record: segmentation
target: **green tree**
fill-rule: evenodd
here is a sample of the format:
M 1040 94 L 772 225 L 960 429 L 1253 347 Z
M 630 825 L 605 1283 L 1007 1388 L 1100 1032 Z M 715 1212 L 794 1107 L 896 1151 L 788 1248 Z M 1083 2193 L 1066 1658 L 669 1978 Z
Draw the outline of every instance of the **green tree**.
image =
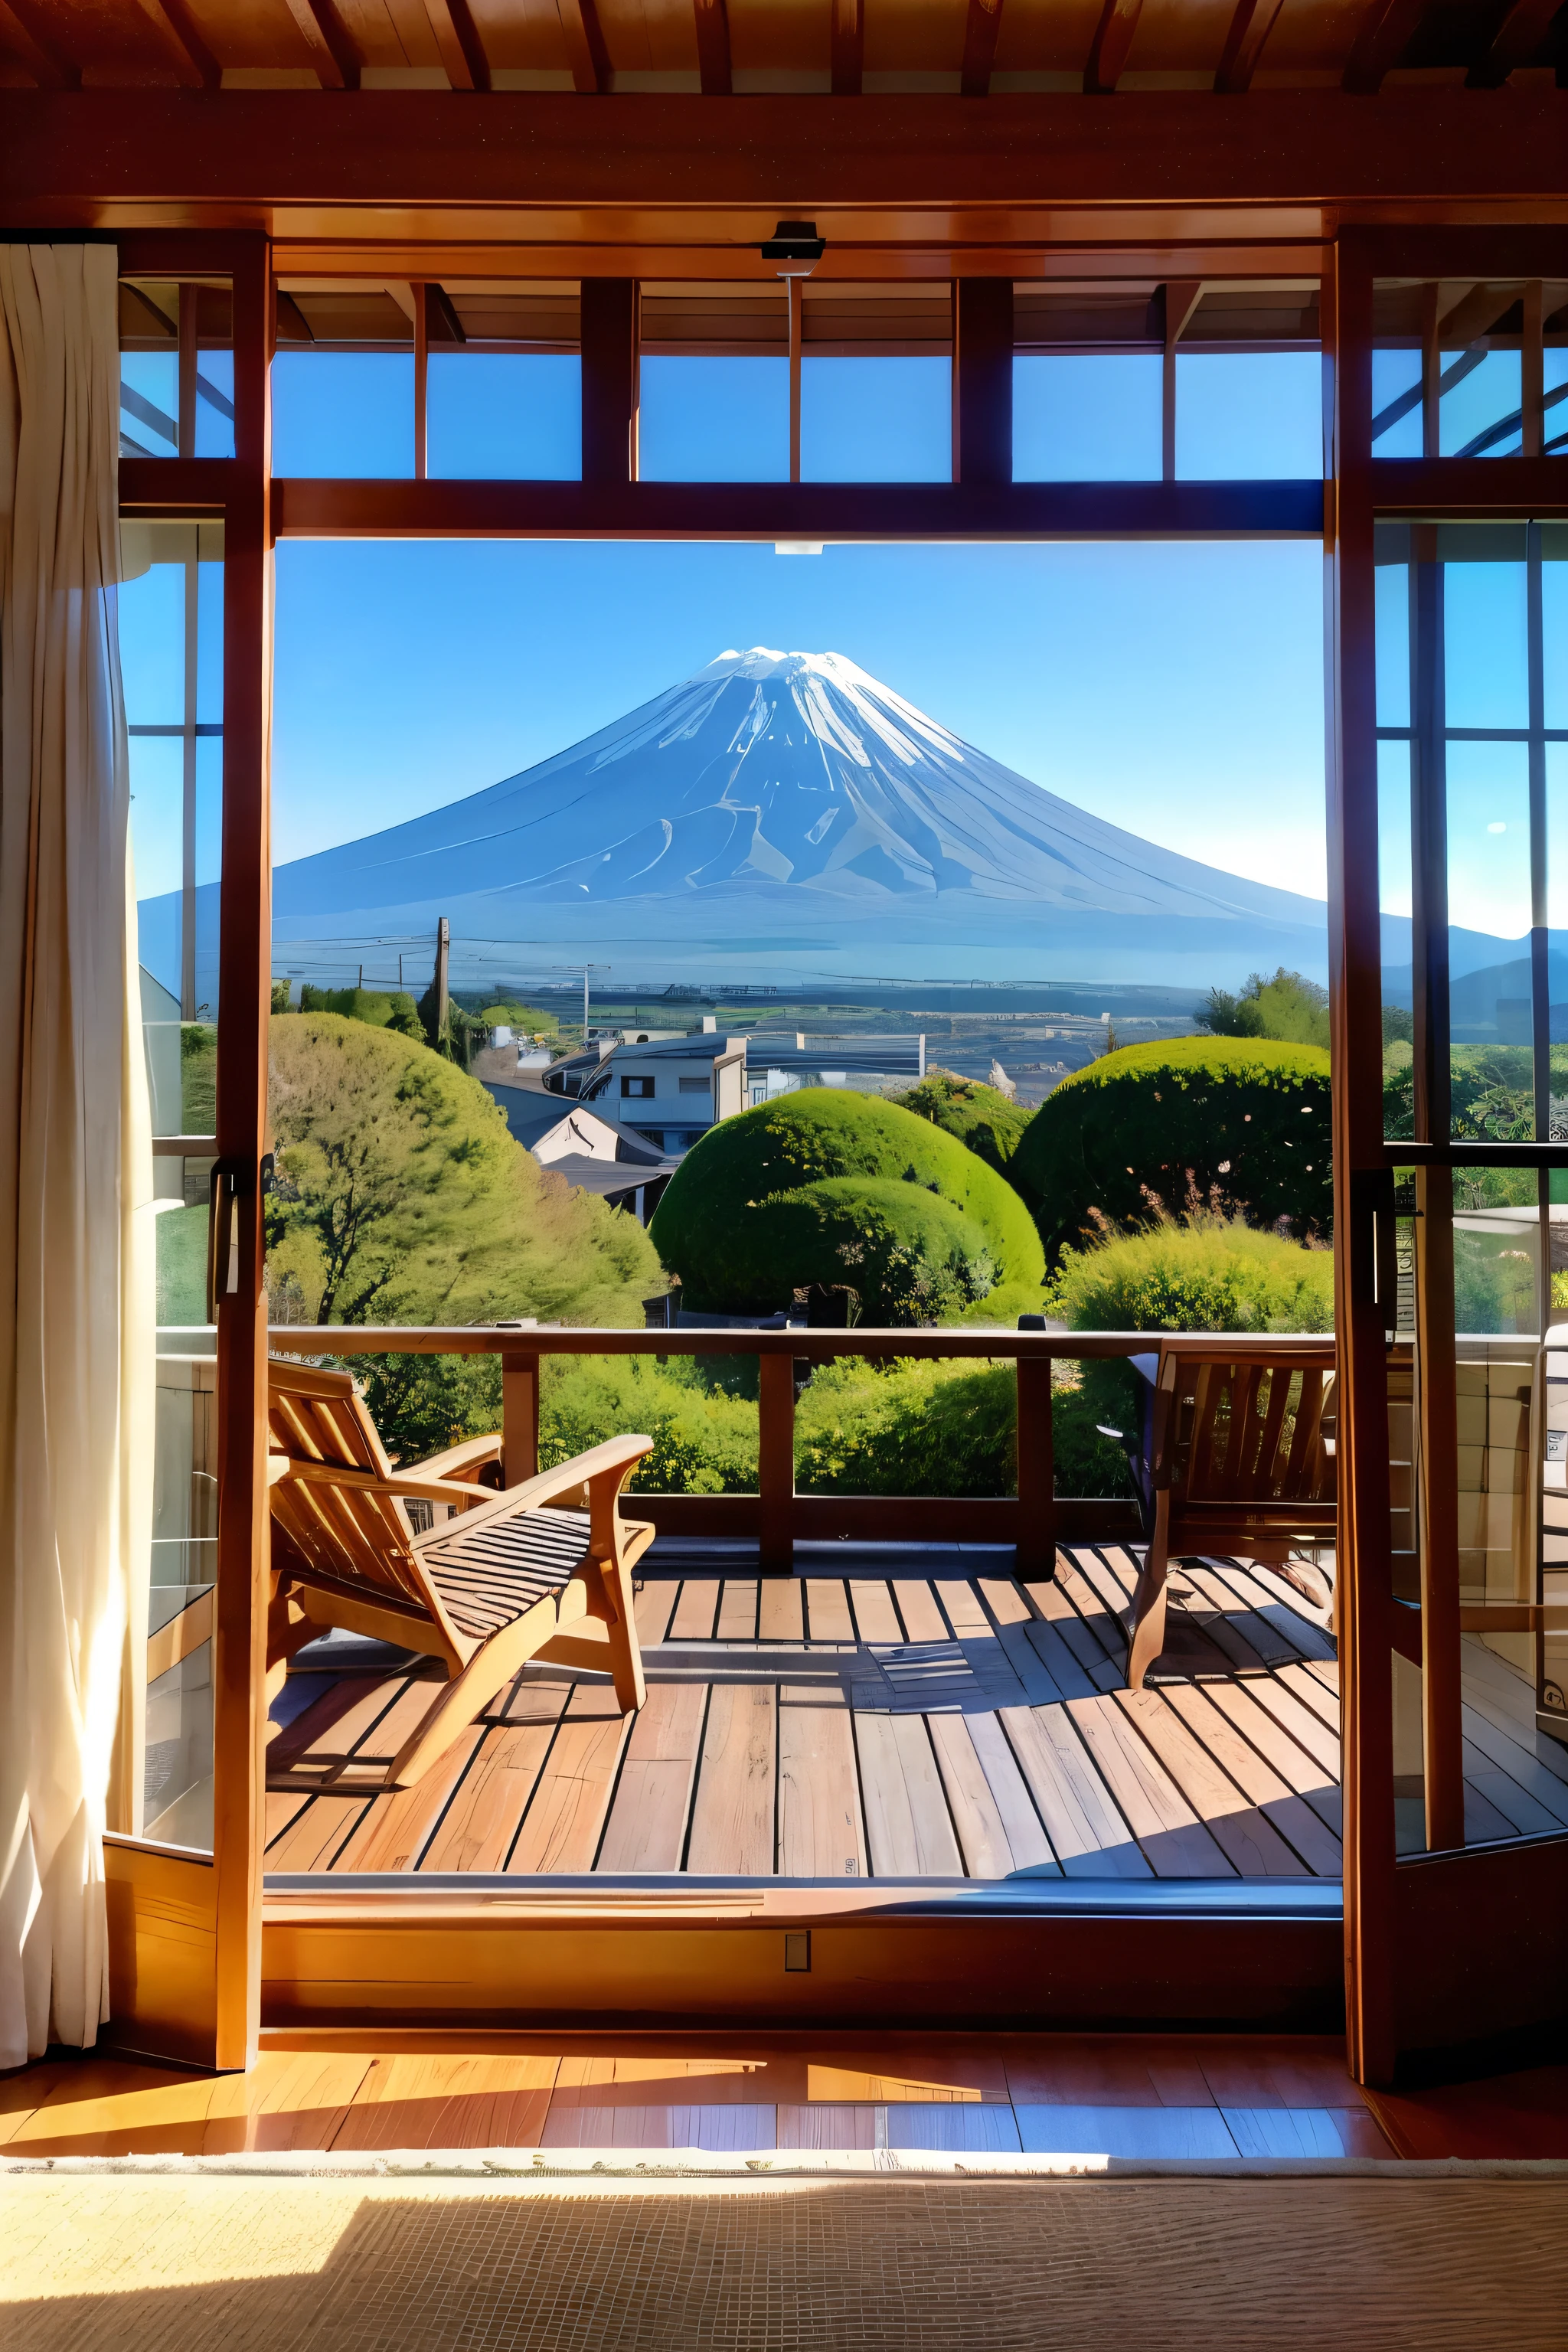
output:
M 926 1120 L 953 1137 L 1005 1177 L 1031 1116 L 998 1089 L 938 1067 L 932 1069 L 914 1087 L 888 1097 L 899 1107 Z
M 1025 1207 L 1005 1181 L 952 1136 L 887 1100 L 837 1089 L 801 1090 L 727 1119 L 690 1150 L 666 1192 L 650 1229 L 665 1265 L 680 1277 L 690 1305 L 718 1312 L 769 1312 L 787 1304 L 792 1287 L 813 1282 L 848 1286 L 860 1295 L 863 1319 L 889 1311 L 902 1319 L 1008 1320 L 1037 1303 L 1044 1269 L 1038 1242 Z
M 1321 1048 L 1255 1039 L 1191 1037 L 1119 1049 L 1060 1082 L 1034 1117 L 1009 1170 L 1012 1181 L 1035 1213 L 1049 1260 L 1095 1230 L 1142 1223 L 1163 1210 L 1181 1212 L 1193 1198 L 1198 1205 L 1268 1226 L 1282 1222 L 1300 1238 L 1329 1231 L 1331 1216 L 1330 1056 Z
M 1254 971 L 1238 995 L 1213 988 L 1196 1015 L 1198 1028 L 1215 1035 L 1262 1038 L 1328 1048 L 1330 1042 L 1327 991 L 1300 973 L 1280 966 L 1270 979 Z
M 270 1043 L 270 1112 L 278 1161 L 277 1188 L 266 1204 L 269 1286 L 292 1320 L 471 1323 L 531 1315 L 584 1322 L 641 1321 L 640 1298 L 661 1286 L 653 1247 L 636 1221 L 571 1188 L 519 1148 L 484 1088 L 403 1035 L 331 1014 L 310 1013 L 273 1022 Z

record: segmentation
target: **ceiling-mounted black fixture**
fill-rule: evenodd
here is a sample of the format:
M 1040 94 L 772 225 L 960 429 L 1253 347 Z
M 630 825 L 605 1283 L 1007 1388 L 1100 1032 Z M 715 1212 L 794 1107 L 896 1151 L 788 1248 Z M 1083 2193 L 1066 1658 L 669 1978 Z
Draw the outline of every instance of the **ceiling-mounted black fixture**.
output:
M 787 278 L 808 276 L 826 250 L 826 240 L 817 235 L 815 221 L 781 220 L 777 223 L 773 237 L 761 246 L 762 257 L 775 264 L 778 275 Z

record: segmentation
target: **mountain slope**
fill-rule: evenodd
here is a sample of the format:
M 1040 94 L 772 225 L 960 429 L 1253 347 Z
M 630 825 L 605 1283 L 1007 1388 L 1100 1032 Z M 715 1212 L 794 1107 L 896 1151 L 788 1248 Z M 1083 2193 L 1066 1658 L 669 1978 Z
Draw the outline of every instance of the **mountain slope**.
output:
M 840 655 L 733 651 L 595 735 L 515 777 L 409 822 L 277 869 L 274 879 L 275 938 L 309 965 L 309 940 L 429 936 L 438 915 L 448 916 L 459 961 L 465 942 L 508 942 L 616 963 L 652 980 L 749 961 L 750 977 L 782 977 L 787 971 L 919 977 L 1226 978 L 1267 959 L 1322 970 L 1324 911 L 1319 903 L 1220 872 L 1140 839 L 1037 786 L 952 733 Z

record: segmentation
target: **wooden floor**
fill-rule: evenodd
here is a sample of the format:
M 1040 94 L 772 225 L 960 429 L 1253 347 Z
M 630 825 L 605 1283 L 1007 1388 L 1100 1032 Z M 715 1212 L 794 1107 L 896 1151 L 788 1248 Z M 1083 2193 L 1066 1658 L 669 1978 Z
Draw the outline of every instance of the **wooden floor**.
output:
M 675 2037 L 398 2032 L 273 2036 L 249 2075 L 200 2076 L 87 2054 L 0 2077 L 0 2147 L 8 2157 L 220 2154 L 271 2149 L 332 2149 L 342 2154 L 427 2147 L 699 2148 L 716 2153 L 794 2149 L 1107 2154 L 1132 2158 L 1390 2157 L 1395 2152 L 1346 2070 L 1342 2042 L 1326 2037 L 971 2035 L 722 2034 Z
M 377 1793 L 386 1762 L 430 1702 L 429 1672 L 292 1673 L 275 1709 L 268 1776 L 268 1874 L 414 1872 L 816 1880 L 1338 1876 L 1341 1869 L 1337 1664 L 1322 1612 L 1275 1570 L 1233 1560 L 1189 1561 L 1173 1576 L 1170 1646 L 1150 1690 L 1127 1691 L 1122 1622 L 1137 1566 L 1124 1549 L 1063 1551 L 1055 1580 L 1020 1584 L 985 1550 L 901 1555 L 910 1571 L 793 1578 L 650 1572 L 637 1604 L 648 1683 L 647 1705 L 625 1722 L 604 1679 L 531 1665 L 416 1789 Z M 1568 1822 L 1568 1755 L 1521 1717 L 1507 1667 L 1472 1643 L 1467 1759 L 1469 1836 L 1479 1840 Z

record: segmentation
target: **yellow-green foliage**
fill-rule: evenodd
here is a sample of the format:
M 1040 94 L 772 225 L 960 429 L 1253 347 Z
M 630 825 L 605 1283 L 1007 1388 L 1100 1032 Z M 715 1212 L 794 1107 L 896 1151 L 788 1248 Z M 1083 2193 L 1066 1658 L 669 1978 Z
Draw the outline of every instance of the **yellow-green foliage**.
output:
M 641 1298 L 663 1286 L 652 1246 L 636 1221 L 573 1189 L 517 1146 L 486 1089 L 419 1044 L 339 1015 L 314 1013 L 273 1020 L 270 1034 L 270 1104 L 279 1182 L 266 1207 L 269 1289 L 290 1320 L 461 1324 L 529 1315 L 579 1323 L 642 1323 Z
M 1115 1226 L 1142 1222 L 1156 1209 L 1180 1212 L 1193 1191 L 1204 1203 L 1268 1227 L 1283 1219 L 1297 1234 L 1328 1234 L 1332 1215 L 1330 1055 L 1319 1047 L 1259 1040 L 1204 1036 L 1120 1048 L 1059 1083 L 1035 1116 L 1009 1168 L 1010 1179 L 1035 1211 L 1048 1258 L 1080 1241 L 1098 1221 Z
M 888 1098 L 952 1135 L 1004 1176 L 1032 1116 L 999 1089 L 936 1067 L 913 1087 Z
M 1079 1330 L 1326 1331 L 1333 1327 L 1333 1257 L 1326 1248 L 1310 1248 L 1231 1219 L 1201 1215 L 1182 1223 L 1164 1217 L 1141 1231 L 1107 1237 L 1080 1250 L 1067 1249 L 1047 1294 L 1048 1312 Z
M 835 1089 L 804 1089 L 723 1121 L 686 1155 L 656 1213 L 651 1232 L 665 1265 L 683 1281 L 689 1305 L 712 1312 L 768 1312 L 787 1304 L 793 1288 L 816 1282 L 855 1289 L 865 1322 L 944 1320 L 1008 1321 L 1037 1304 L 1044 1265 L 1030 1218 L 1011 1188 L 976 1155 L 931 1123 L 879 1098 Z

